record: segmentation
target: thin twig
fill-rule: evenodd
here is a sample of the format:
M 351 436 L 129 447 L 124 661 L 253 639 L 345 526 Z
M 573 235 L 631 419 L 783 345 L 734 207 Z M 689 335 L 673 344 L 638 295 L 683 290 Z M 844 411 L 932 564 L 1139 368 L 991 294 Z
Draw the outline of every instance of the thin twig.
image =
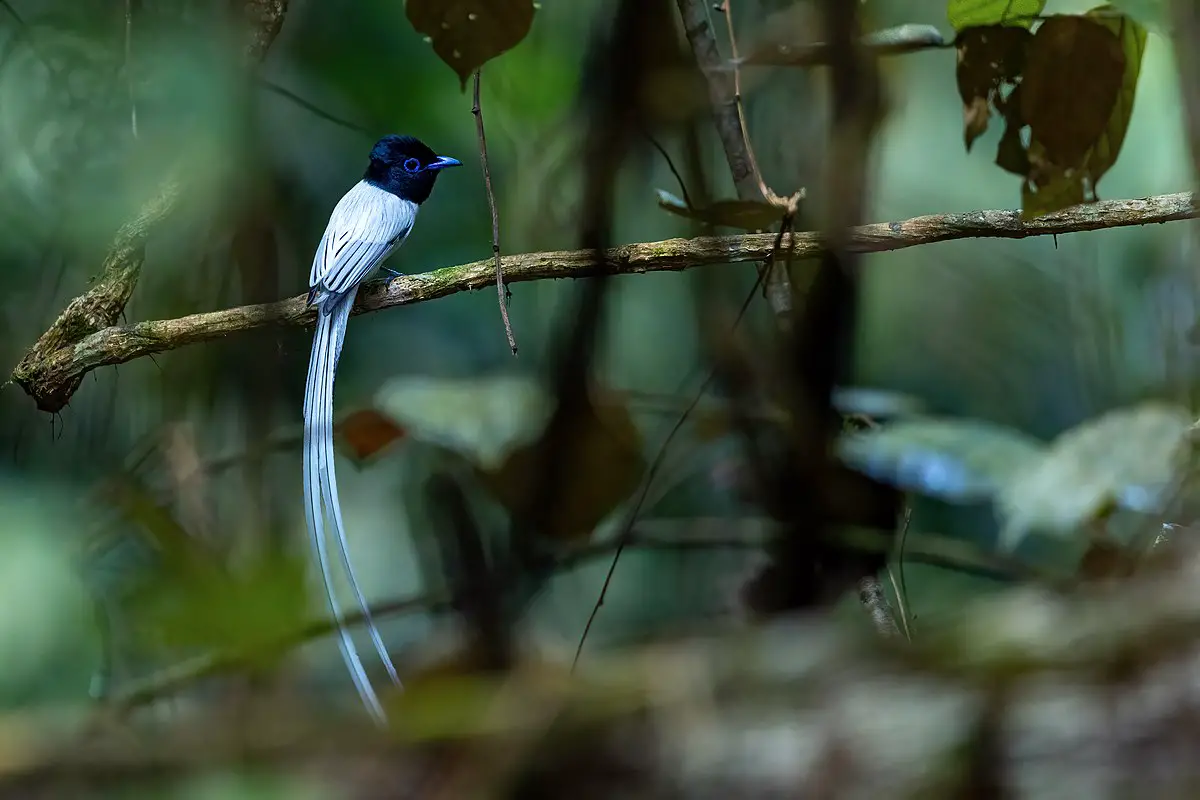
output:
M 492 245 L 495 264 L 495 277 L 499 306 L 509 346 L 513 355 L 517 357 L 518 349 L 508 312 L 507 305 L 509 294 L 505 287 L 500 245 L 499 240 L 499 223 L 498 210 L 493 189 L 487 151 L 484 123 L 480 102 L 481 86 L 481 68 L 475 70 L 474 79 L 472 113 L 475 117 L 485 186 L 491 214 L 492 226 Z
M 901 625 L 901 630 L 906 640 L 911 642 L 911 633 L 908 622 L 906 605 L 902 597 L 900 587 L 891 564 L 886 567 L 886 572 L 896 598 L 896 603 Z
M 259 76 L 259 84 L 265 89 L 277 94 L 303 108 L 318 117 L 332 123 L 350 130 L 369 135 L 371 130 L 363 125 L 344 119 L 321 108 L 312 102 L 302 97 L 291 90 L 265 78 Z
M 120 319 L 138 281 L 145 257 L 145 245 L 161 221 L 171 215 L 184 196 L 182 174 L 187 170 L 185 160 L 167 174 L 156 191 L 133 218 L 119 228 L 97 276 L 88 291 L 72 300 L 13 371 L 13 381 L 23 383 L 21 375 L 41 372 L 42 364 L 38 363 L 45 353 L 71 349 L 89 336 L 99 334 Z M 250 40 L 245 51 L 247 66 L 252 69 L 266 54 L 282 26 L 288 0 L 246 0 Z M 57 399 L 49 402 L 37 401 L 40 409 L 53 412 L 61 410 L 79 385 L 86 370 L 67 377 L 57 388 Z
M 604 602 L 618 563 L 626 545 L 631 541 L 638 516 L 645 502 L 653 482 L 665 459 L 669 447 L 717 376 L 717 369 L 709 370 L 704 380 L 660 446 L 643 480 L 638 498 L 628 511 L 623 526 L 616 539 L 616 549 L 602 585 L 601 590 L 590 612 L 579 640 L 573 659 L 571 669 L 575 669 L 593 624 Z M 731 327 L 731 334 L 735 331 L 742 320 L 770 267 L 758 273 L 758 277 L 746 297 Z M 789 215 L 783 221 L 776 238 L 775 253 L 779 248 L 785 231 L 789 229 L 792 220 Z M 776 259 L 772 255 L 771 264 Z
M 714 124 L 728 163 L 738 199 L 753 200 L 767 197 L 760 188 L 765 186 L 750 151 L 741 113 L 738 87 L 721 57 L 709 19 L 708 4 L 703 0 L 676 0 L 687 38 L 691 46 L 696 64 L 707 80 Z M 771 270 L 766 283 L 768 304 L 783 327 L 788 327 L 793 311 L 793 292 L 789 275 L 781 270 Z M 794 215 L 796 209 L 794 203 L 786 209 Z M 759 266 L 760 274 L 768 268 Z
M 859 600 L 863 607 L 867 610 L 873 625 L 878 633 L 886 637 L 894 637 L 899 636 L 900 632 L 887 601 L 883 586 L 876 575 L 869 575 L 861 578 L 858 584 Z
M 899 585 L 895 587 L 897 599 L 897 603 L 901 613 L 907 637 L 911 640 L 911 631 L 907 612 L 908 600 L 904 562 L 908 536 L 911 528 L 912 505 L 906 497 L 904 508 L 903 520 L 900 532 L 896 558 Z
M 279 655 L 337 631 L 333 619 L 319 619 L 254 650 L 226 651 L 197 657 L 116 689 L 108 702 L 107 710 L 118 715 L 177 692 L 202 680 L 260 663 L 265 655 Z M 983 551 L 963 540 L 932 534 L 916 534 L 917 540 L 910 557 L 913 561 L 984 576 L 992 579 L 1034 582 L 1052 589 L 1070 587 L 1070 580 L 1021 563 L 1014 559 Z M 731 534 L 690 536 L 664 535 L 638 531 L 622 544 L 615 539 L 579 545 L 555 561 L 555 570 L 566 573 L 597 558 L 612 555 L 618 546 L 668 552 L 710 552 L 716 550 L 762 549 L 767 541 L 764 537 Z M 452 610 L 452 599 L 444 592 L 434 592 L 383 601 L 370 605 L 371 618 L 380 619 L 416 612 L 434 615 Z M 854 547 L 886 549 L 889 540 L 884 536 L 861 535 L 850 539 Z M 352 627 L 363 624 L 366 615 L 360 610 L 346 615 L 346 625 Z M 709 528 L 723 531 L 727 526 L 722 520 L 693 520 L 698 527 L 710 521 Z
M 653 136 L 646 132 L 646 137 L 654 148 L 658 151 L 665 161 L 669 170 L 676 180 L 680 190 L 682 198 L 689 208 L 695 208 L 689 195 L 686 184 L 681 174 L 676 167 L 671 157 L 663 145 Z
M 766 202 L 773 194 L 764 181 L 759 167 L 748 130 L 742 94 L 737 41 L 733 25 L 731 7 L 732 0 L 724 0 L 720 7 L 725 18 L 733 67 L 734 101 L 740 129 L 752 175 L 757 183 L 760 194 Z
M 11 377 L 44 411 L 57 412 L 66 406 L 83 375 L 93 370 L 241 332 L 276 325 L 309 326 L 315 313 L 306 307 L 304 295 L 273 303 L 243 306 L 169 319 L 103 327 L 73 325 L 92 297 L 77 298 L 15 368 Z M 1200 216 L 1189 192 L 1132 200 L 1112 200 L 1076 206 L 1033 220 L 1022 220 L 1020 210 L 997 210 L 924 216 L 896 222 L 871 224 L 848 229 L 844 241 L 845 250 L 861 253 L 886 252 L 939 242 L 972 238 L 1019 239 L 1186 220 Z M 610 248 L 598 264 L 594 253 L 582 250 L 511 255 L 502 259 L 506 283 L 687 269 L 707 265 L 764 261 L 775 250 L 775 234 L 750 234 L 738 236 L 676 239 Z M 376 283 L 359 291 L 355 314 L 422 302 L 495 284 L 495 264 L 490 259 Z M 824 247 L 820 233 L 806 232 L 785 235 L 785 243 L 798 263 L 821 255 Z

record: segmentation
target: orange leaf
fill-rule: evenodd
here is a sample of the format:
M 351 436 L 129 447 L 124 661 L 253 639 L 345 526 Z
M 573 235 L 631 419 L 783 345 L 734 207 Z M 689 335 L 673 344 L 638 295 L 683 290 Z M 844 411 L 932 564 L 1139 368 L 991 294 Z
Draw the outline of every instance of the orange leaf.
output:
M 406 435 L 406 431 L 392 420 L 374 409 L 363 409 L 352 413 L 343 419 L 336 428 L 341 442 L 352 458 L 362 461 L 376 455 Z

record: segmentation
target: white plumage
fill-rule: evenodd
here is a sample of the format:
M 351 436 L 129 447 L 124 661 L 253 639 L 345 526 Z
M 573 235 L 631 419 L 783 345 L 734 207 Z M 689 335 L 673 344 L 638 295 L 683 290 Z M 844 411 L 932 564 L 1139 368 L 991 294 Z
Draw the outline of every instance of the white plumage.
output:
M 358 286 L 375 272 L 403 242 L 414 225 L 419 205 L 361 180 L 336 205 L 316 253 L 311 267 L 309 302 L 317 307 L 318 317 L 310 359 L 304 406 L 304 487 L 306 516 L 329 602 L 338 630 L 340 648 L 362 700 L 380 722 L 385 716 L 345 624 L 345 617 L 333 591 L 324 521 L 329 517 L 342 561 L 376 649 L 397 686 L 400 680 L 372 618 L 351 564 L 338 498 L 334 460 L 333 427 L 333 400 L 334 380 L 348 321 Z
M 335 207 L 314 258 L 309 279 L 310 288 L 322 293 L 312 301 L 321 304 L 320 296 L 327 294 L 340 294 L 355 288 L 373 272 L 402 244 L 414 225 L 419 205 L 361 181 L 344 195 Z

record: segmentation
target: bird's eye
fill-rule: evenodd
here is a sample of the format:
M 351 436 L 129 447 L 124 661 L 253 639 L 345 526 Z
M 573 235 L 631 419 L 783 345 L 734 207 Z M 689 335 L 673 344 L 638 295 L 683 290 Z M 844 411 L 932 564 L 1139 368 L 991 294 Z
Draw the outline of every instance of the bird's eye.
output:
M 420 167 L 420 162 L 415 158 L 408 158 L 403 163 L 403 168 L 406 172 L 415 173 L 419 171 Z

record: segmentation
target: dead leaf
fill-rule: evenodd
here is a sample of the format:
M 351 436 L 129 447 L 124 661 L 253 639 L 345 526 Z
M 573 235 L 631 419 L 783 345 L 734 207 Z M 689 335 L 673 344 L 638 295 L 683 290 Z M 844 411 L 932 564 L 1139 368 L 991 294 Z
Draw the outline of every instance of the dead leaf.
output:
M 783 210 L 764 202 L 747 200 L 719 200 L 704 208 L 693 208 L 681 199 L 663 190 L 658 190 L 658 201 L 661 208 L 675 214 L 711 225 L 737 228 L 749 231 L 759 231 L 768 229 L 779 222 L 783 215 Z
M 535 439 L 553 409 L 553 398 L 539 382 L 529 377 L 502 374 L 459 379 L 422 376 L 401 376 L 388 381 L 375 396 L 373 407 L 406 431 L 408 437 L 450 450 L 485 468 L 493 467 L 515 447 Z
M 1078 571 L 1080 577 L 1087 581 L 1100 581 L 1128 576 L 1134 566 L 1133 560 L 1127 552 L 1115 543 L 1110 541 L 1097 541 L 1092 543 L 1081 560 Z
M 558 495 L 553 500 L 553 512 L 542 535 L 557 541 L 570 541 L 588 537 L 600 523 L 638 488 L 647 470 L 641 435 L 624 403 L 606 402 L 589 404 L 575 419 L 567 442 Z M 496 499 L 512 514 L 527 514 L 531 502 L 537 497 L 545 477 L 541 472 L 550 443 L 544 435 L 533 442 L 515 449 L 497 468 L 480 470 L 484 483 Z
M 478 67 L 520 43 L 530 31 L 535 11 L 535 0 L 405 0 L 406 16 L 415 30 L 429 38 L 435 52 L 459 77 L 464 91 L 467 79 Z
M 405 436 L 407 431 L 392 419 L 376 410 L 368 408 L 353 412 L 341 420 L 337 427 L 338 441 L 342 449 L 350 458 L 360 463 L 380 453 Z
M 844 434 L 837 441 L 837 456 L 857 471 L 903 490 L 957 503 L 990 501 L 999 490 L 1037 461 L 1044 447 L 1042 443 L 1015 430 L 985 421 L 913 416 L 859 432 Z
M 964 108 L 964 140 L 968 152 L 975 140 L 987 130 L 990 106 L 996 104 L 1002 88 L 1012 88 L 1020 78 L 1025 65 L 1026 49 L 1033 38 L 1027 29 L 1020 27 L 995 26 L 975 27 L 961 32 L 955 41 L 957 56 L 956 78 L 959 92 Z
M 1043 146 L 1050 161 L 1064 167 L 1081 167 L 1085 157 L 1105 130 L 1120 93 L 1126 62 L 1120 39 L 1107 27 L 1083 16 L 1055 16 L 1046 21 L 1039 27 L 1028 48 L 1022 88 L 1021 116 L 1030 127 L 1032 137 Z

